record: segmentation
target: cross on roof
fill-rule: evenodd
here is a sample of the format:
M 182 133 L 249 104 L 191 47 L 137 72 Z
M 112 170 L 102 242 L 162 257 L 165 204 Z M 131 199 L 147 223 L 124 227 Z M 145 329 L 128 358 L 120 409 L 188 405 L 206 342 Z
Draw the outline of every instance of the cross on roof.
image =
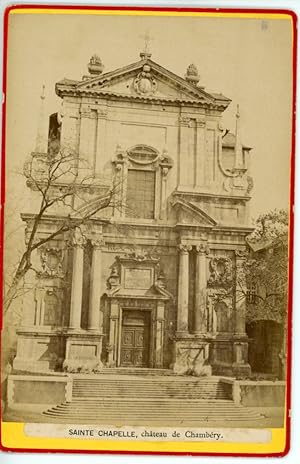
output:
M 151 51 L 149 49 L 150 47 L 150 43 L 153 38 L 154 37 L 150 36 L 149 32 L 146 32 L 143 36 L 139 36 L 144 40 L 144 48 L 143 53 L 147 54 Z

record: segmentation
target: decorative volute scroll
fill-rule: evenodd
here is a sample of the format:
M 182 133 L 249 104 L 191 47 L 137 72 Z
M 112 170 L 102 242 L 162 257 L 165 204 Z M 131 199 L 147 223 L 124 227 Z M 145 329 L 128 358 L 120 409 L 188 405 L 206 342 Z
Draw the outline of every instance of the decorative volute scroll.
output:
M 210 261 L 209 266 L 210 272 L 210 276 L 208 280 L 208 286 L 230 286 L 233 281 L 233 273 L 232 262 L 230 258 L 226 256 L 214 256 Z
M 209 254 L 210 250 L 209 246 L 208 245 L 204 243 L 199 243 L 201 244 L 196 245 L 196 252 L 200 254 L 207 255 Z
M 230 133 L 227 129 L 219 138 L 218 163 L 220 169 L 225 178 L 223 184 L 224 190 L 228 192 L 233 191 L 239 191 L 239 194 L 249 194 L 253 188 L 253 178 L 247 174 L 247 166 L 245 160 L 245 152 L 251 150 L 251 148 L 243 146 L 240 139 L 240 116 L 239 105 L 237 105 L 236 122 L 236 127 L 235 134 Z M 228 144 L 233 149 L 234 159 L 232 166 L 228 167 L 224 166 L 223 140 L 225 140 L 229 138 Z M 220 126 L 220 131 L 223 132 L 223 126 Z
M 187 254 L 192 250 L 192 246 L 188 244 L 179 244 L 178 247 L 180 254 Z

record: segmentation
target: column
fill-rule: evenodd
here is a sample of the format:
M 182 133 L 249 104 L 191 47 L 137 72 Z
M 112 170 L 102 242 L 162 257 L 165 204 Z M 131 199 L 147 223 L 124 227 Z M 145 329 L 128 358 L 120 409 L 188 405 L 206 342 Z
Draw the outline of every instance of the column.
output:
M 246 320 L 245 322 L 246 314 L 246 282 L 244 269 L 245 255 L 245 250 L 236 250 L 236 277 L 235 306 L 235 334 L 245 336 L 245 330 Z
M 118 346 L 119 332 L 118 328 L 119 322 L 119 309 L 118 302 L 112 299 L 110 310 L 110 317 L 109 340 L 109 344 L 107 348 L 108 350 L 108 363 L 109 367 L 114 367 L 117 365 L 118 351 Z
M 80 114 L 80 133 L 79 148 L 78 171 L 78 175 L 79 179 L 82 179 L 93 174 L 95 167 L 96 140 L 98 130 L 97 121 L 97 111 L 86 107 L 82 107 Z
M 195 183 L 197 187 L 204 185 L 205 178 L 204 174 L 205 148 L 206 150 L 205 143 L 205 129 L 206 123 L 204 118 L 197 118 L 196 123 L 197 121 L 196 148 L 196 164 L 195 169 L 196 181 Z
M 164 320 L 165 303 L 163 302 L 158 302 L 157 307 L 156 319 L 155 324 L 155 338 L 156 336 L 155 345 L 155 352 L 154 367 L 157 368 L 162 368 L 163 366 L 163 352 L 164 330 L 165 318 Z
M 189 126 L 191 118 L 185 115 L 180 117 L 180 140 L 179 155 L 178 172 L 179 182 L 178 182 L 180 186 L 188 186 L 188 180 L 190 173 L 191 167 L 187 166 L 187 161 L 189 157 L 189 141 L 190 131 Z
M 96 149 L 95 166 L 95 170 L 96 174 L 103 172 L 104 167 L 103 165 L 106 161 L 106 148 L 107 126 L 107 106 L 102 106 L 98 108 L 97 132 Z
M 177 333 L 183 335 L 188 334 L 188 307 L 189 285 L 189 251 L 191 251 L 191 246 L 183 244 L 179 245 L 179 268 L 178 291 L 178 302 L 177 325 Z
M 167 177 L 169 170 L 169 168 L 167 167 L 162 167 L 161 172 L 161 192 L 160 211 L 160 219 L 162 219 L 165 217 L 166 213 L 167 193 Z
M 206 257 L 208 249 L 204 244 L 196 245 L 196 261 L 195 284 L 195 296 L 194 329 L 194 333 L 207 333 L 206 308 L 206 287 L 207 283 L 206 268 Z
M 74 233 L 72 240 L 73 250 L 73 261 L 72 282 L 71 295 L 69 328 L 77 330 L 81 328 L 81 318 L 82 298 L 83 276 L 83 260 L 84 252 L 85 238 L 78 229 Z
M 98 239 L 92 239 L 91 243 L 93 247 L 92 256 L 92 261 L 90 277 L 90 296 L 89 300 L 88 323 L 88 330 L 93 331 L 100 331 L 100 308 L 101 286 L 101 247 L 103 243 L 101 239 L 97 238 Z

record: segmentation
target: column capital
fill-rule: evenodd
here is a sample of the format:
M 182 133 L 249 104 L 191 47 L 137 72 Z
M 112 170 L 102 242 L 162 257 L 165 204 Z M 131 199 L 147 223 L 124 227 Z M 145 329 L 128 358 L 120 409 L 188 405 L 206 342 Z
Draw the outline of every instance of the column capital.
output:
M 179 123 L 181 126 L 185 126 L 188 127 L 190 123 L 191 119 L 191 117 L 187 115 L 181 115 L 179 118 Z
M 105 244 L 105 242 L 102 237 L 94 237 L 90 239 L 91 243 L 92 246 L 94 248 L 92 249 L 101 250 Z
M 178 247 L 180 253 L 183 254 L 187 254 L 192 250 L 192 246 L 187 244 L 179 244 Z
M 84 248 L 85 244 L 86 244 L 86 238 L 82 233 L 82 231 L 78 228 L 76 228 L 73 233 L 70 243 L 72 247 L 79 248 Z
M 247 249 L 245 248 L 241 249 L 235 249 L 235 253 L 236 259 L 246 259 L 246 258 L 248 254 Z
M 196 123 L 197 127 L 204 128 L 206 125 L 206 121 L 204 117 L 198 117 L 194 120 L 196 120 Z
M 199 243 L 201 244 L 197 244 L 195 248 L 196 248 L 197 255 L 198 254 L 203 255 L 208 255 L 210 251 L 210 250 L 208 245 L 204 243 Z

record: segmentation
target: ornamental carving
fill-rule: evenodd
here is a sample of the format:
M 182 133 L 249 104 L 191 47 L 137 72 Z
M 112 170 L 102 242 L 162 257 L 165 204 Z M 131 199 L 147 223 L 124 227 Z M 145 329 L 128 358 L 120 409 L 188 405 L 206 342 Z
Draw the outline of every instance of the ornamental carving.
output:
M 90 241 L 93 248 L 99 250 L 101 250 L 105 244 L 105 241 L 100 237 L 92 237 Z
M 248 251 L 247 250 L 243 248 L 244 249 L 236 249 L 235 252 L 236 257 L 241 259 L 241 258 L 245 259 L 248 255 Z
M 128 260 L 132 261 L 139 262 L 149 261 L 154 263 L 158 263 L 159 259 L 158 257 L 152 255 L 148 252 L 142 249 L 141 250 L 128 253 L 126 255 L 124 258 L 119 258 L 120 261 L 124 260 Z
M 122 307 L 125 308 L 136 308 L 140 309 L 141 307 L 145 309 L 155 309 L 157 304 L 156 301 L 150 300 L 144 300 L 146 299 L 141 300 L 134 298 L 123 298 L 122 301 Z
M 156 92 L 157 88 L 157 83 L 151 73 L 151 67 L 148 65 L 144 65 L 143 68 L 142 72 L 139 73 L 135 79 L 133 83 L 134 90 L 139 94 L 142 95 L 149 96 L 147 95 L 152 95 Z
M 192 246 L 187 244 L 181 244 L 178 246 L 180 253 L 185 254 L 189 253 L 192 249 Z
M 115 290 L 119 288 L 120 286 L 120 276 L 119 271 L 117 266 L 113 266 L 111 272 L 111 273 L 107 281 L 108 288 L 111 290 Z
M 180 116 L 179 121 L 182 126 L 189 126 L 189 125 L 191 121 L 191 117 L 187 116 Z
M 210 276 L 208 280 L 208 285 L 213 286 L 231 286 L 233 279 L 232 260 L 226 256 L 218 256 L 214 257 L 210 260 L 209 266 L 210 270 Z
M 196 252 L 203 255 L 208 255 L 210 251 L 209 246 L 206 244 L 201 243 L 197 245 L 196 246 Z
M 57 277 L 62 278 L 64 277 L 63 268 L 63 250 L 58 248 L 50 247 L 42 249 L 40 257 L 42 265 L 42 271 L 40 274 L 41 277 Z
M 247 176 L 248 187 L 247 188 L 247 193 L 250 194 L 254 187 L 254 183 L 253 178 L 252 176 Z
M 71 243 L 73 247 L 83 248 L 85 246 L 86 242 L 86 237 L 84 236 L 79 228 L 76 228 L 74 231 L 72 238 Z

